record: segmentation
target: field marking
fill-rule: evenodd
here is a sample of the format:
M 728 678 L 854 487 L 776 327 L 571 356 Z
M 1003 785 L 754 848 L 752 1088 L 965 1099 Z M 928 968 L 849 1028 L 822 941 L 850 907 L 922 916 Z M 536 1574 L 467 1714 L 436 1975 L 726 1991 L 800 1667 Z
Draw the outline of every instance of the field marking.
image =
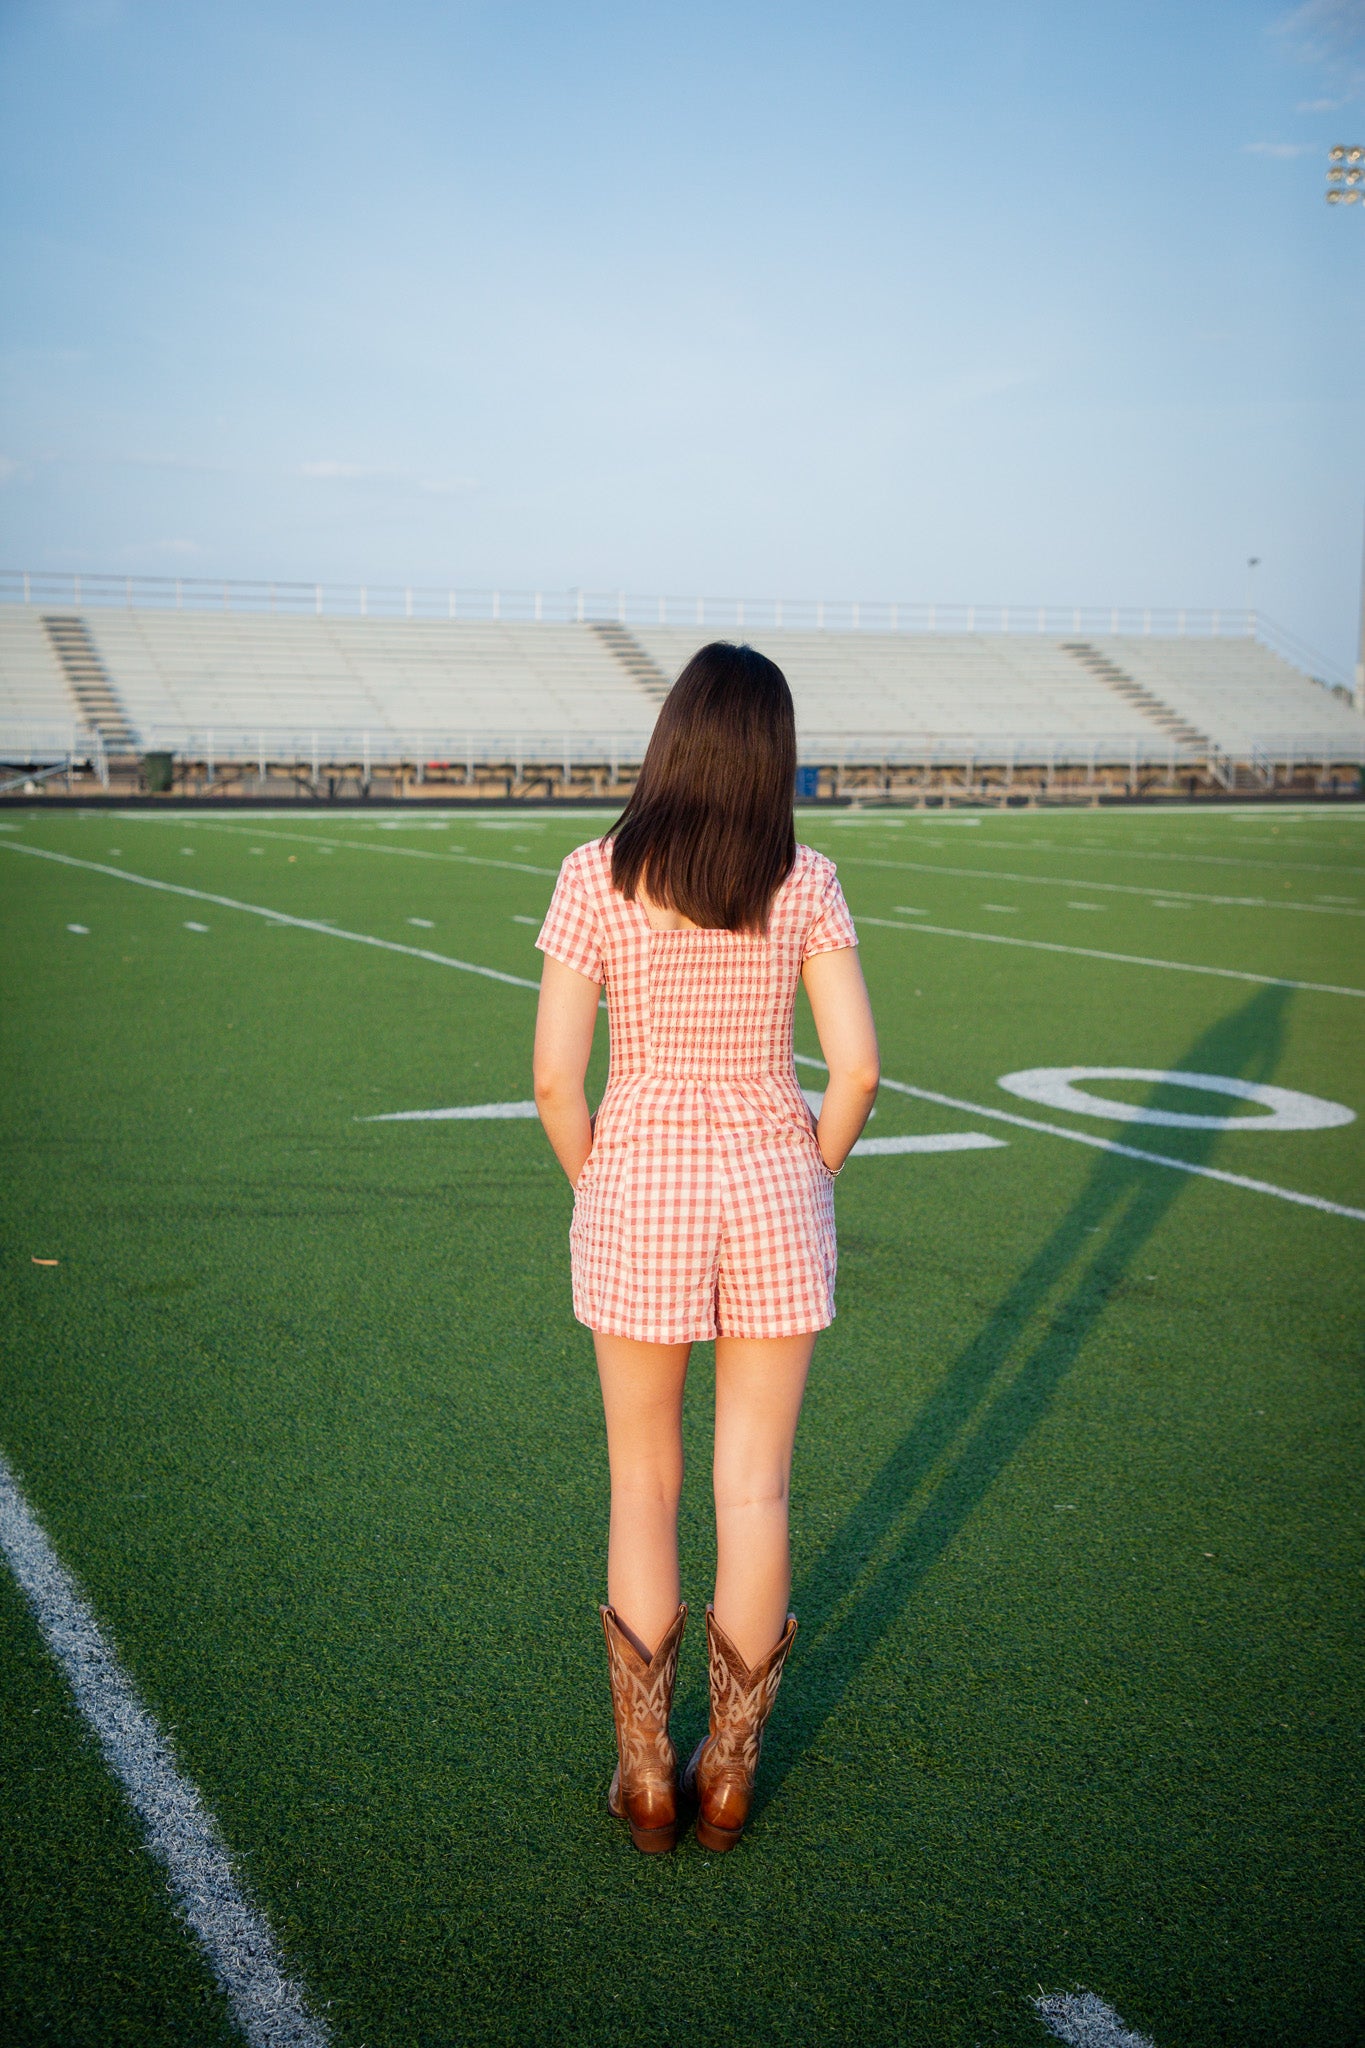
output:
M 1260 868 L 1282 873 L 1286 871 L 1324 873 L 1334 875 L 1365 875 L 1365 868 L 1312 861 L 1286 860 L 1263 860 L 1255 857 L 1108 846 L 1101 842 L 1082 842 L 1064 850 L 1134 859 Z M 1013 851 L 1057 851 L 1055 842 L 1029 844 L 1026 840 L 1012 839 Z M 1011 842 L 990 840 L 982 845 L 1005 846 Z
M 535 1100 L 527 1100 L 378 1114 L 357 1117 L 355 1121 L 432 1121 L 457 1120 L 536 1119 L 539 1115 Z
M 1123 884 L 1092 879 L 1061 878 L 909 860 L 878 859 L 874 857 L 850 855 L 843 857 L 843 865 L 864 865 L 895 871 L 902 870 L 972 879 L 1005 880 L 1030 885 L 1075 888 L 1229 907 L 1249 907 L 1300 910 L 1312 913 L 1365 917 L 1365 908 L 1348 908 L 1342 903 L 1286 901 L 1273 898 L 1225 895 L 1176 889 L 1164 889 L 1151 885 Z
M 243 826 L 222 822 L 162 819 L 142 813 L 124 814 L 130 822 L 190 824 L 199 829 L 240 837 L 247 836 L 332 849 L 338 848 L 452 864 L 469 864 L 555 878 L 560 870 L 519 861 L 454 851 L 415 847 L 383 841 L 354 841 L 323 836 L 318 832 L 303 833 L 257 827 L 248 834 Z
M 1341 1127 L 1356 1121 L 1356 1112 L 1346 1105 L 1307 1093 L 1226 1076 L 1165 1069 L 1089 1066 L 1057 1066 L 1020 1070 L 999 1077 L 998 1085 L 1010 1093 L 1041 1106 L 1109 1120 L 1211 1130 L 1301 1131 Z M 1199 1115 L 1153 1109 L 1089 1093 L 1072 1085 L 1084 1079 L 1135 1080 L 1227 1095 L 1262 1106 L 1270 1114 L 1256 1117 Z
M 1008 1142 L 977 1132 L 858 1139 L 849 1156 L 877 1156 L 919 1153 L 934 1153 L 1003 1147 Z M 539 1113 L 534 1100 L 527 1100 L 357 1116 L 359 1122 L 538 1119 Z M 812 1091 L 803 1091 L 810 1100 Z
M 1 841 L 3 849 L 94 872 L 159 891 L 192 897 L 258 916 L 278 925 L 305 929 L 421 959 L 539 993 L 539 982 L 420 948 L 347 931 L 331 925 L 166 882 L 50 850 Z M 924 1100 L 1137 1159 L 1216 1180 L 1333 1214 L 1365 1222 L 1365 1211 L 1252 1178 L 1131 1147 L 1087 1133 L 1006 1112 L 882 1077 L 881 1086 Z M 1233 970 L 1194 969 L 1258 981 L 1270 978 L 1235 974 Z M 826 1070 L 824 1061 L 797 1054 L 798 1062 Z M 993 938 L 992 934 L 953 934 L 957 936 Z M 1001 938 L 1000 944 L 1035 943 Z M 892 928 L 914 931 L 925 927 L 905 925 Z M 1343 990 L 1347 994 L 1361 994 L 1365 991 Z M 1274 984 L 1311 987 L 1315 984 Z
M 173 816 L 161 817 L 143 812 L 119 813 L 125 821 L 180 826 L 186 828 L 271 839 L 316 846 L 330 845 L 358 851 L 377 852 L 448 863 L 481 865 L 554 877 L 559 869 L 461 852 L 405 846 L 376 841 L 360 842 L 324 836 L 318 832 L 291 832 L 259 826 L 248 836 L 245 824 Z M 944 864 L 882 861 L 866 856 L 847 855 L 847 863 L 891 867 L 921 868 L 926 872 L 977 874 L 983 878 L 1015 879 L 1026 882 L 1055 884 L 1059 886 L 1125 890 L 1148 893 L 1141 885 L 1124 885 L 1072 880 L 1059 882 L 1054 878 L 1006 874 L 1001 871 L 956 870 Z M 1134 858 L 1263 867 L 1278 871 L 1286 868 L 1337 875 L 1344 873 L 1365 873 L 1362 869 L 1344 869 L 1329 863 L 1245 860 L 1241 857 L 1138 850 L 1130 855 Z M 1274 905 L 1274 898 L 1254 907 L 1315 908 L 1327 914 L 1343 914 L 1332 905 Z M 1084 849 L 1129 858 L 1129 849 L 1099 846 Z M 1200 900 L 1190 892 L 1153 889 L 1149 893 L 1170 896 L 1189 892 L 1192 900 Z M 1248 904 L 1249 898 L 1210 898 L 1211 901 Z M 579 820 L 590 814 L 574 813 Z
M 1150 2037 L 1128 2028 L 1114 2009 L 1092 1991 L 1041 1993 L 1032 2002 L 1043 2024 L 1070 2048 L 1155 2048 Z
M 170 1889 L 220 1985 L 251 2048 L 322 2048 L 331 2038 L 326 2026 L 309 2011 L 303 1987 L 285 1975 L 268 1921 L 242 1896 L 216 1821 L 193 1784 L 177 1768 L 170 1745 L 141 1699 L 76 1583 L 62 1565 L 0 1453 L 0 1544 L 52 1656 L 63 1672 L 77 1704 L 142 1825 L 149 1848 L 166 1869 Z
M 1132 965 L 1233 979 L 1256 984 L 1365 999 L 1365 989 L 1312 982 L 1196 963 L 1181 962 L 1114 951 L 1020 937 L 1001 933 L 971 931 L 922 923 L 911 923 L 859 914 L 855 923 L 909 932 L 924 933 Z
M 1089 1133 L 1008 1112 L 882 1076 L 879 1086 L 918 1099 L 1037 1132 L 1052 1135 L 1096 1149 L 1218 1181 L 1365 1223 L 1365 1209 L 1344 1205 L 1250 1177 L 1134 1147 Z M 796 1063 L 829 1071 L 823 1059 L 795 1053 Z
M 188 897 L 261 918 L 278 925 L 307 930 L 442 965 L 509 985 L 539 991 L 540 982 L 423 948 L 341 928 L 329 922 L 305 918 L 198 889 L 140 875 L 130 871 L 50 850 L 4 841 L 3 849 L 93 872 L 158 891 Z
M 855 1142 L 849 1157 L 951 1152 L 1005 1147 L 1008 1142 L 979 1132 L 957 1132 L 907 1136 L 861 1138 Z

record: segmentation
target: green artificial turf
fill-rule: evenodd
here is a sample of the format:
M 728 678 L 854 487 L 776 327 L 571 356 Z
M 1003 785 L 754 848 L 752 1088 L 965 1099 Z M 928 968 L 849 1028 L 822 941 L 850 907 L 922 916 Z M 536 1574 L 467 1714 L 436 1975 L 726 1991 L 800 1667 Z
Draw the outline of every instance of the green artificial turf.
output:
M 188 1937 L 167 1909 L 165 1885 L 54 1664 L 46 1656 L 13 1580 L 0 1571 L 0 1857 L 4 1926 L 0 1941 L 0 2038 L 11 2048 L 46 2042 L 60 2048 L 194 2044 L 194 2048 L 224 2048 L 236 2039 L 221 1997 Z
M 765 1748 L 759 1815 L 737 1853 L 641 1859 L 602 1808 L 612 1749 L 599 1628 L 606 1475 L 590 1340 L 569 1314 L 566 1186 L 534 1122 L 362 1123 L 370 1114 L 526 1097 L 534 991 L 7 850 L 30 845 L 536 979 L 535 929 L 563 854 L 606 822 L 559 813 L 443 817 L 310 811 L 280 815 L 4 813 L 0 859 L 4 928 L 0 1445 L 225 1832 L 243 1879 L 343 2048 L 569 2042 L 1041 2048 L 1037 1988 L 1090 1988 L 1164 2048 L 1354 2044 L 1365 1996 L 1360 1930 L 1361 1308 L 1365 1223 L 886 1092 L 871 1133 L 987 1130 L 1003 1150 L 855 1159 L 839 1181 L 840 1317 L 818 1347 L 794 1480 L 797 1646 Z M 1032 1065 L 1124 1065 L 1268 1080 L 1365 1109 L 1362 999 L 932 934 L 916 922 L 1365 989 L 1365 812 L 1357 810 L 802 817 L 801 834 L 837 858 L 861 935 L 888 1076 L 973 1102 L 1365 1208 L 1362 1124 L 1311 1132 L 1196 1131 L 1099 1121 L 1018 1101 L 998 1078 Z M 225 2010 L 12 1587 L 3 1585 L 6 1925 L 0 1968 L 6 2040 L 221 2040 Z M 704 1722 L 709 1352 L 699 1346 L 689 1396 L 680 1747 Z M 1115 1096 L 1219 1114 L 1227 1098 L 1108 1083 Z

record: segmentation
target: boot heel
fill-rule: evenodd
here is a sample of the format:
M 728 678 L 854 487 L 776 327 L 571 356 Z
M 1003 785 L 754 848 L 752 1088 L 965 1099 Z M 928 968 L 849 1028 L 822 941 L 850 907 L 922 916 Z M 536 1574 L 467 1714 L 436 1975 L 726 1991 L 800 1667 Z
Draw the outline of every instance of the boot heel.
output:
M 679 1830 L 676 1824 L 650 1829 L 637 1828 L 632 1822 L 630 1828 L 631 1839 L 636 1850 L 646 1854 L 665 1853 L 673 1850 L 676 1845 Z
M 723 1853 L 733 1848 L 741 1838 L 744 1829 L 729 1830 L 714 1826 L 699 1813 L 695 1825 L 696 1838 L 701 1846 L 716 1853 Z

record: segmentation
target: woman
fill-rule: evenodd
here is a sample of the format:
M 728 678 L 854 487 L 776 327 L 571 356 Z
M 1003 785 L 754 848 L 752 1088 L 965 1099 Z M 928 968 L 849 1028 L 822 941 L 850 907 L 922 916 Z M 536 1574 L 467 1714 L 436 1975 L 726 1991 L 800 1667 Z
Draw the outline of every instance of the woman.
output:
M 796 1628 L 789 1601 L 788 1489 L 794 1437 L 815 1337 L 834 1315 L 833 1181 L 869 1116 L 880 1077 L 875 1033 L 851 921 L 831 862 L 794 840 L 796 744 L 792 698 L 780 669 L 753 649 L 714 642 L 689 661 L 661 709 L 635 789 L 613 833 L 566 858 L 538 944 L 545 954 L 534 1053 L 535 1100 L 550 1143 L 576 1191 L 570 1237 L 575 1315 L 593 1331 L 607 1427 L 611 1488 L 605 1633 L 619 1755 L 608 1803 L 646 1853 L 674 1847 L 681 1803 L 668 1721 L 683 1623 L 677 1547 L 683 1388 L 692 1343 L 714 1338 L 716 1375 L 714 1478 L 718 1558 L 714 1601 L 707 1609 L 711 1726 L 683 1775 L 703 1846 L 725 1851 L 739 1839 L 748 1816 L 761 1740 Z M 791 1043 L 797 980 L 804 982 L 830 1077 L 816 1124 L 797 1083 Z M 594 1120 L 583 1087 L 604 982 L 610 1021 L 610 1079 Z

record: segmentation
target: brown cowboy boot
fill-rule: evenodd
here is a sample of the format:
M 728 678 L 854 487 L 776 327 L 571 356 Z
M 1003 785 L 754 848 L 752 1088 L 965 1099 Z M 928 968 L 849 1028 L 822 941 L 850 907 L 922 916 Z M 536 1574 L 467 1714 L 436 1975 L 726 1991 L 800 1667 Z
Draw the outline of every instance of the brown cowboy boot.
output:
M 796 1617 L 790 1614 L 779 1642 L 750 1670 L 706 1606 L 710 1690 L 710 1730 L 693 1755 L 684 1774 L 683 1792 L 697 1801 L 696 1836 L 701 1845 L 715 1851 L 729 1850 L 739 1840 L 748 1819 L 765 1725 L 774 1704 L 786 1659 L 797 1629 Z
M 667 1731 L 680 1645 L 688 1609 L 682 1602 L 670 1627 L 648 1660 L 642 1657 L 624 1632 L 613 1608 L 602 1606 L 619 1759 L 607 1798 L 612 1815 L 626 1818 L 635 1847 L 646 1854 L 672 1850 L 677 1840 L 679 1811 L 676 1751 Z

